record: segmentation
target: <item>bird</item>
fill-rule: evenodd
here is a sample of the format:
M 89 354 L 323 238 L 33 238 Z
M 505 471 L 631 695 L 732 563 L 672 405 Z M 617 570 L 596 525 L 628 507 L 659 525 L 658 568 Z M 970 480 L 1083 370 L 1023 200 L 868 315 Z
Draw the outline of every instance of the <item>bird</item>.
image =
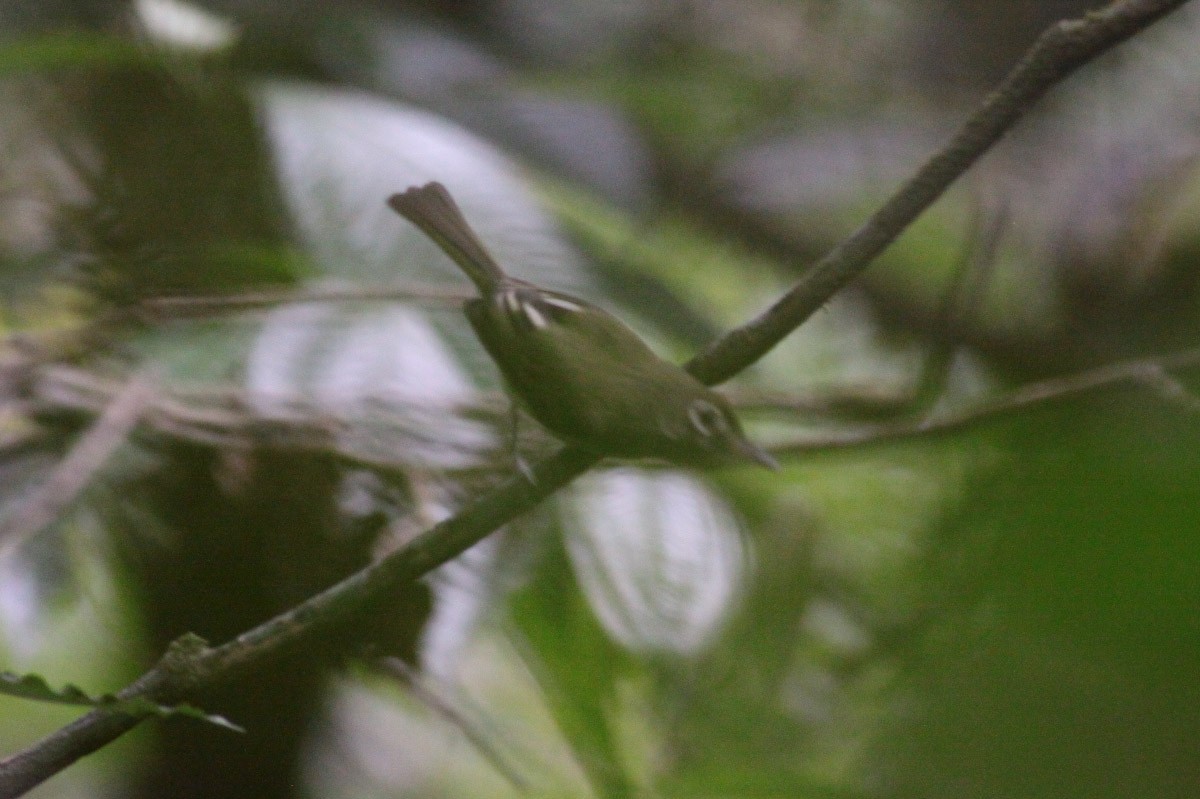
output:
M 506 274 L 471 227 L 448 190 L 440 182 L 430 182 L 393 195 L 386 201 L 391 208 L 426 234 L 472 280 L 480 295 L 465 302 L 462 310 L 480 342 L 497 366 L 509 389 L 533 418 L 561 440 L 599 455 L 625 459 L 657 459 L 688 467 L 709 467 L 751 462 L 774 470 L 779 466 L 774 457 L 747 437 L 728 400 L 677 365 L 657 355 L 634 331 L 610 313 L 578 297 L 546 289 Z

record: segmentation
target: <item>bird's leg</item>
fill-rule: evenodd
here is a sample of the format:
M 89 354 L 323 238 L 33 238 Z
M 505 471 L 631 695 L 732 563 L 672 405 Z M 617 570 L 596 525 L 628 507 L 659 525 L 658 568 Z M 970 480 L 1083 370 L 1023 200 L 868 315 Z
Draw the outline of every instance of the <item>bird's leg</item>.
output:
M 532 486 L 536 486 L 537 482 L 534 474 L 531 468 L 521 455 L 519 449 L 519 433 L 520 411 L 517 401 L 510 396 L 509 405 L 510 424 L 509 429 L 510 437 L 509 442 L 511 456 L 518 471 L 527 481 Z

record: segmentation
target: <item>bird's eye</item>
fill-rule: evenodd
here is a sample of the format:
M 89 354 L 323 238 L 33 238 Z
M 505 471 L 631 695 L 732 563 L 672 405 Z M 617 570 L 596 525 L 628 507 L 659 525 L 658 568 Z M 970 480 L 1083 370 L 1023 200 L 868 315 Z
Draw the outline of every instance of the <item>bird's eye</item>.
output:
M 704 437 L 710 437 L 727 432 L 728 424 L 720 408 L 708 400 L 697 399 L 688 407 L 688 417 L 694 429 Z

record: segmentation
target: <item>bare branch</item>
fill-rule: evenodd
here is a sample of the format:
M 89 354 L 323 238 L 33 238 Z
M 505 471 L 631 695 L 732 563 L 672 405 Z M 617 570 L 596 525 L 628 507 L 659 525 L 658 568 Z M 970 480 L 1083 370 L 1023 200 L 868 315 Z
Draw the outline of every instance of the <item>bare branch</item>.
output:
M 1183 406 L 1190 412 L 1200 411 L 1200 400 L 1169 375 L 1171 370 L 1200 366 L 1200 349 L 1192 349 L 1161 357 L 1126 361 L 1071 375 L 1053 378 L 1027 385 L 972 406 L 915 422 L 907 421 L 890 424 L 871 425 L 771 447 L 773 454 L 783 457 L 877 446 L 912 439 L 927 439 L 960 432 L 1034 407 L 1073 399 L 1085 394 L 1117 387 L 1123 384 L 1149 387 L 1164 399 Z
M 297 404 L 289 408 L 285 418 L 262 415 L 246 392 L 230 388 L 221 390 L 157 392 L 146 398 L 137 431 L 138 435 L 236 451 L 270 449 L 326 455 L 347 466 L 394 472 L 426 468 L 426 464 L 405 457 L 406 447 L 358 446 L 354 435 L 347 435 L 361 419 L 339 417 L 312 405 Z M 27 379 L 30 411 L 36 414 L 54 417 L 64 413 L 92 415 L 107 407 L 121 388 L 121 381 L 75 365 L 48 364 L 35 367 Z M 428 406 L 392 401 L 370 420 L 395 440 L 427 440 Z M 497 394 L 486 394 L 478 402 L 441 408 L 437 411 L 499 425 L 507 403 Z M 541 445 L 531 429 L 528 444 Z
M 113 453 L 130 435 L 149 403 L 153 393 L 151 382 L 144 374 L 136 374 L 118 391 L 91 427 L 81 436 L 67 455 L 58 464 L 50 476 L 0 528 L 0 557 L 10 551 L 22 541 L 51 524 L 71 505 Z
M 1200 396 L 1186 387 L 1169 373 L 1166 367 L 1159 363 L 1153 363 L 1141 377 L 1142 381 L 1162 399 L 1190 413 L 1200 412 Z
M 414 300 L 455 308 L 470 296 L 461 289 L 438 285 L 411 285 L 393 287 L 310 287 L 298 290 L 259 291 L 235 294 L 199 296 L 168 296 L 143 299 L 138 305 L 142 314 L 153 320 L 200 317 L 300 303 L 330 303 Z
M 689 370 L 705 383 L 719 384 L 759 359 L 858 275 L 987 150 L 1006 134 L 1039 99 L 1071 73 L 1187 2 L 1183 0 L 1127 0 L 1115 2 L 1080 19 L 1060 21 L 1045 31 L 1011 72 L 940 150 L 936 153 L 860 227 L 817 262 L 795 286 L 759 317 L 723 336 L 689 363 Z

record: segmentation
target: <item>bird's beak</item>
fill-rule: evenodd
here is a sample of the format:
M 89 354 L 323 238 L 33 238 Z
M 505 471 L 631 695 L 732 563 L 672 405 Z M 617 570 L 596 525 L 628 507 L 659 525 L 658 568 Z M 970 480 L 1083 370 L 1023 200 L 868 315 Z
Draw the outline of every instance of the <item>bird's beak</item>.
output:
M 746 460 L 751 461 L 772 470 L 778 470 L 780 466 L 779 462 L 767 451 L 752 442 L 748 439 L 743 437 L 738 440 L 736 448 L 739 455 Z

